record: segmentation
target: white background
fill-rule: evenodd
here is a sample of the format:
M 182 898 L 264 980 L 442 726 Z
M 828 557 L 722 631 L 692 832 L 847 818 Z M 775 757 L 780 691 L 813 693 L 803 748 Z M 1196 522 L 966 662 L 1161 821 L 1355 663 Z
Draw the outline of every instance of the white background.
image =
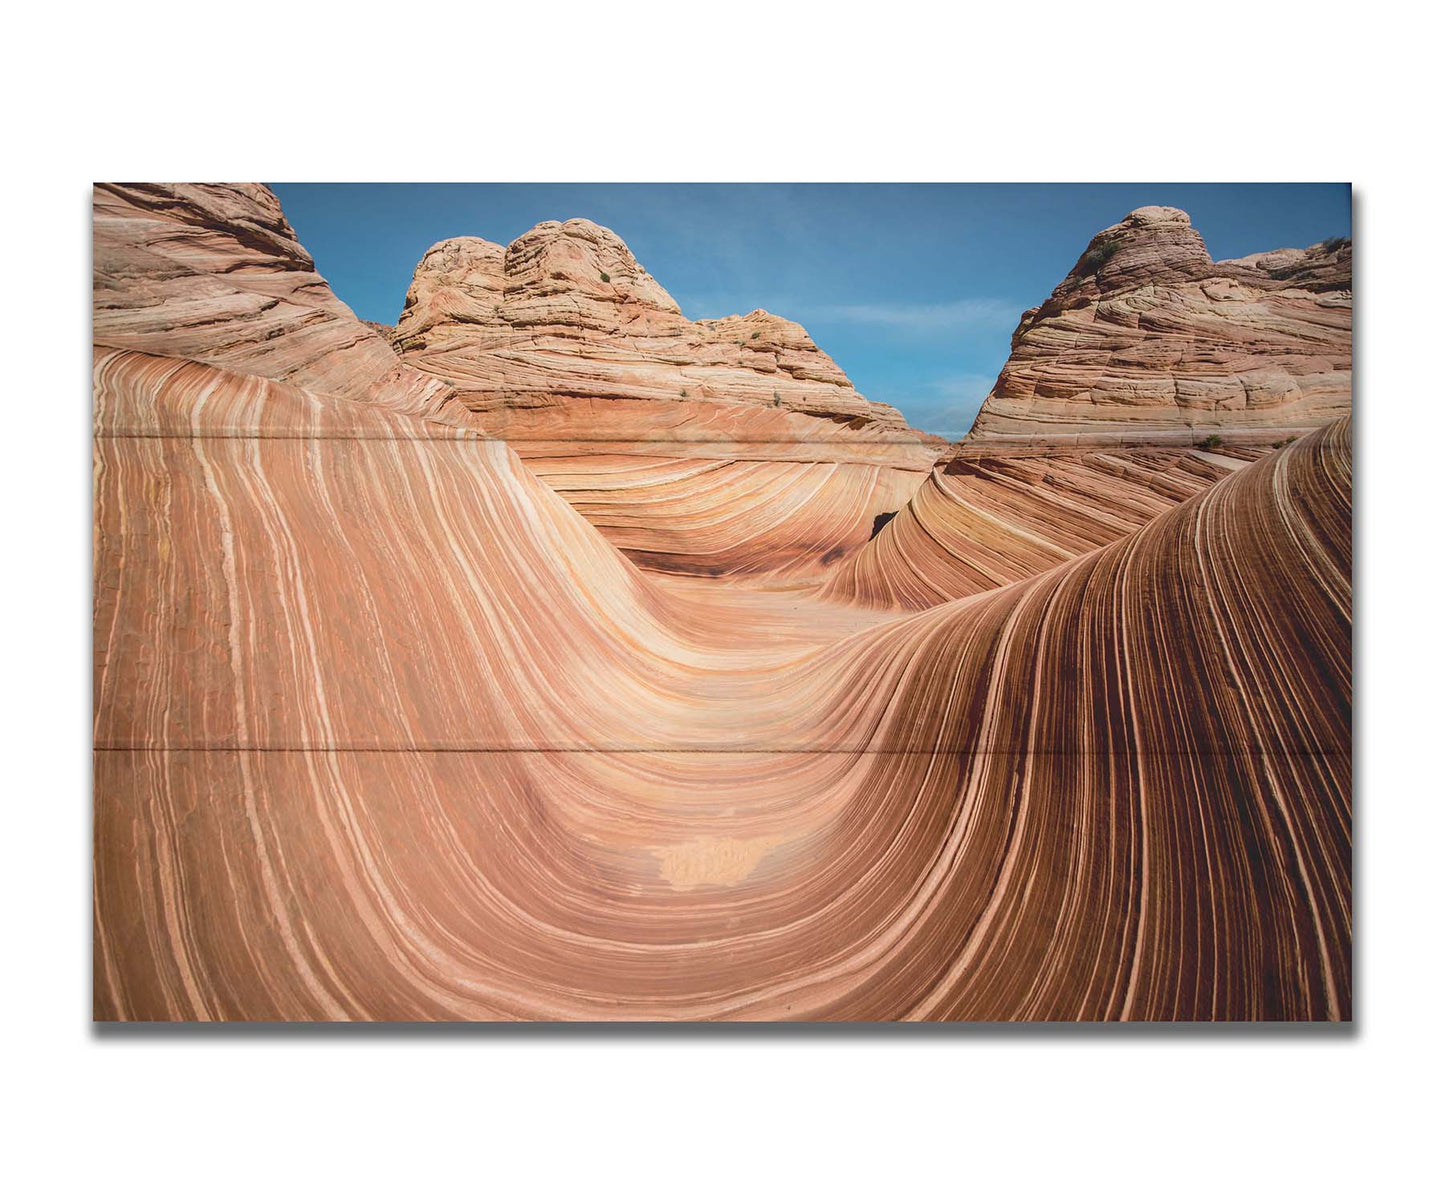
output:
M 148 4 L 16 7 L 6 16 L 3 431 L 4 824 L 4 1187 L 12 1200 L 491 1199 L 923 1199 L 1394 1200 L 1438 1192 L 1441 806 L 1440 605 L 1442 434 L 1438 46 L 1416 5 L 1000 5 L 988 12 L 901 2 L 866 8 L 773 3 L 689 12 L 668 4 L 343 6 Z M 1306 1030 L 593 1031 L 345 1032 L 99 1038 L 89 1023 L 89 183 L 99 179 L 1353 180 L 1357 188 L 1357 755 L 1356 1024 L 1344 1033 Z

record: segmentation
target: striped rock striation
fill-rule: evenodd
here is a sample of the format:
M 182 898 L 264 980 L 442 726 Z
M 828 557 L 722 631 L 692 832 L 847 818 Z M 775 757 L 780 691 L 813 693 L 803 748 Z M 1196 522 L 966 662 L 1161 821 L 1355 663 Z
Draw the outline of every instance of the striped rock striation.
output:
M 827 599 L 893 609 L 918 610 L 1024 579 L 1119 539 L 1267 452 L 1267 448 L 1234 445 L 1217 452 L 1176 447 L 1128 448 L 1083 452 L 1009 454 L 965 443 L 954 458 L 938 469 L 874 538 L 836 568 L 821 590 Z
M 232 283 L 223 258 L 192 252 L 129 277 L 164 312 L 148 316 L 117 269 L 138 243 L 98 220 L 94 423 L 94 1014 L 99 1020 L 800 1019 L 1342 1019 L 1351 1017 L 1351 437 L 1346 419 L 1270 450 L 958 457 L 928 482 L 979 518 L 950 537 L 971 554 L 928 565 L 917 550 L 941 528 L 926 499 L 892 521 L 898 545 L 834 594 L 644 572 L 501 442 L 479 433 L 465 404 L 398 365 L 287 252 L 208 228 L 209 217 L 181 222 L 180 245 L 254 246 Z M 252 276 L 314 314 L 265 339 L 242 299 Z M 171 221 L 174 191 L 147 195 Z
M 430 248 L 418 266 L 392 341 L 408 365 L 448 382 L 487 433 L 507 440 L 531 468 L 639 565 L 679 574 L 768 576 L 792 580 L 818 579 L 827 566 L 866 541 L 876 515 L 895 509 L 923 482 L 944 441 L 909 429 L 898 411 L 860 396 L 842 371 L 797 324 L 762 310 L 712 321 L 690 321 L 616 234 L 587 220 L 541 223 L 506 247 L 477 238 L 451 238 Z
M 1349 1016 L 1349 437 L 1339 423 L 1235 473 L 1124 539 L 1024 581 L 890 621 L 753 590 L 680 600 L 627 562 L 498 442 L 181 359 L 102 350 L 96 357 L 95 1012 L 101 1019 L 833 1018 L 1320 1018 Z
M 1025 312 L 1013 337 L 1012 350 L 969 435 L 970 441 L 1085 445 L 1188 442 L 1213 433 L 1276 437 L 1302 433 L 1350 412 L 1352 348 L 1352 243 L 1346 239 L 1215 263 L 1183 210 L 1147 206 L 1096 235 L 1074 268 L 1043 305 Z

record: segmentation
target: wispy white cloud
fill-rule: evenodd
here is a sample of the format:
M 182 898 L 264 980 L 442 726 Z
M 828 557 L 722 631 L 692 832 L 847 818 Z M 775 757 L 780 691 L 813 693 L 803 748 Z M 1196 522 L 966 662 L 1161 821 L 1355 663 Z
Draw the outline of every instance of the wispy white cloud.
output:
M 672 294 L 687 318 L 694 320 L 706 320 L 747 313 L 759 308 L 794 321 L 801 321 L 798 315 L 796 299 L 763 296 L 749 297 L 743 302 L 733 295 L 676 292 Z
M 867 396 L 897 407 L 914 427 L 956 440 L 967 433 L 996 378 L 996 373 L 947 372 L 949 364 L 1003 362 L 1008 354 L 1007 332 L 1012 330 L 1024 307 L 1014 302 L 984 298 L 962 299 L 943 303 L 855 304 L 809 302 L 798 295 L 756 296 L 740 307 L 735 297 L 721 294 L 674 294 L 689 317 L 716 317 L 761 308 L 802 323 Z M 903 374 L 886 359 L 869 361 L 869 350 L 886 346 L 907 351 Z M 930 368 L 941 374 L 928 378 Z M 917 374 L 924 380 L 906 379 Z
M 810 312 L 819 317 L 836 321 L 896 329 L 914 333 L 930 335 L 966 329 L 999 328 L 1012 329 L 1023 309 L 1015 303 L 992 298 L 970 298 L 941 303 L 905 304 L 845 304 L 814 307 Z
M 849 304 L 821 303 L 795 297 L 758 297 L 740 306 L 735 298 L 697 294 L 674 294 L 685 314 L 691 317 L 716 317 L 760 307 L 803 324 L 829 322 L 876 328 L 880 331 L 929 337 L 972 331 L 1012 330 L 1025 307 L 1015 302 L 989 298 L 970 298 L 938 303 L 905 303 Z
M 928 382 L 922 389 L 936 398 L 970 398 L 976 396 L 981 402 L 995 382 L 997 374 L 967 373 L 961 373 L 944 376 Z
M 921 384 L 904 397 L 891 396 L 888 401 L 901 411 L 914 427 L 952 439 L 962 438 L 970 428 L 996 378 L 981 374 L 955 374 Z

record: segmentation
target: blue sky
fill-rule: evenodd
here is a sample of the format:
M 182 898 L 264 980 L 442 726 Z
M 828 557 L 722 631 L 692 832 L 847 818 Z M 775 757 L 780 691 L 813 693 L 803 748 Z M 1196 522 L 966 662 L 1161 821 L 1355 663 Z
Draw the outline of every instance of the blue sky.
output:
M 1008 354 L 1009 338 L 1021 311 L 1043 300 L 1074 263 L 1093 234 L 1143 204 L 1173 205 L 1188 210 L 1216 260 L 1351 234 L 1351 198 L 1348 184 L 779 185 L 457 184 L 273 184 L 289 219 L 334 291 L 364 319 L 395 322 L 416 264 L 429 246 L 447 236 L 476 235 L 505 244 L 541 220 L 586 217 L 615 230 L 691 318 L 713 318 L 761 307 L 802 323 L 867 397 L 897 406 L 916 427 L 955 437 L 965 432 Z

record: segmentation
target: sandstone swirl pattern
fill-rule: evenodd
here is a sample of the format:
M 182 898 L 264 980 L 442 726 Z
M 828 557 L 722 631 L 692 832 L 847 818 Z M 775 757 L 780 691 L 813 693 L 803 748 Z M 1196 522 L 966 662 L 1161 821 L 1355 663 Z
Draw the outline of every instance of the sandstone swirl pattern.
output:
M 829 599 L 904 610 L 922 609 L 1031 576 L 1118 539 L 1263 454 L 1258 447 L 1230 447 L 1227 454 L 1175 448 L 1139 448 L 1090 453 L 999 455 L 966 443 L 949 463 L 938 469 L 876 537 L 836 569 L 821 592 Z
M 1054 548 L 1032 561 L 974 529 L 979 558 L 944 602 L 915 597 L 939 578 L 899 573 L 895 595 L 862 599 L 644 572 L 501 442 L 477 435 L 450 387 L 375 385 L 394 370 L 360 330 L 355 361 L 337 343 L 324 380 L 268 358 L 227 318 L 225 354 L 138 333 L 129 318 L 115 335 L 98 325 L 95 358 L 95 1015 L 102 1019 L 1318 1019 L 1350 1017 L 1351 454 L 1347 419 L 1283 447 L 1216 462 L 1180 450 L 1129 457 L 1069 454 L 1046 474 L 1032 458 L 981 460 L 932 478 L 1026 535 L 1049 529 Z M 1121 516 L 1103 514 L 1099 475 L 1123 483 Z M 163 305 L 209 287 L 176 274 Z M 97 271 L 126 257 L 99 247 Z

